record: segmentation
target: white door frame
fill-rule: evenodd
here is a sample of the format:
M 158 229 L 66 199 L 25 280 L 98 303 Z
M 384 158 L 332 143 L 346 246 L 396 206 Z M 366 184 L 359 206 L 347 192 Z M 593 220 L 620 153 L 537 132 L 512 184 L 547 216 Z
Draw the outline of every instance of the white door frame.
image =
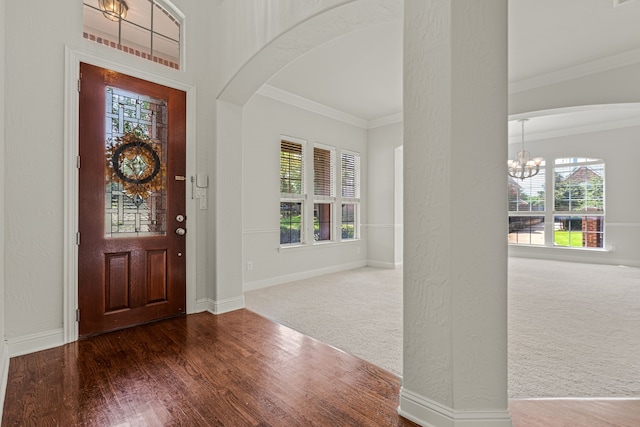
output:
M 196 104 L 196 86 L 174 80 L 105 59 L 90 53 L 65 47 L 64 124 L 64 221 L 63 256 L 64 260 L 63 275 L 63 320 L 64 344 L 78 340 L 78 323 L 76 319 L 76 312 L 78 305 L 78 251 L 76 237 L 78 230 L 79 191 L 78 186 L 79 181 L 77 165 L 79 152 L 79 126 L 78 119 L 79 103 L 78 84 L 80 63 L 82 62 L 187 92 L 186 129 L 186 173 L 188 177 L 195 176 L 196 147 L 195 130 Z M 186 312 L 191 313 L 196 312 L 196 247 L 195 236 L 197 236 L 196 209 L 194 203 L 187 203 L 190 200 L 187 193 L 186 213 L 189 231 L 186 236 L 186 251 L 188 255 L 186 262 Z

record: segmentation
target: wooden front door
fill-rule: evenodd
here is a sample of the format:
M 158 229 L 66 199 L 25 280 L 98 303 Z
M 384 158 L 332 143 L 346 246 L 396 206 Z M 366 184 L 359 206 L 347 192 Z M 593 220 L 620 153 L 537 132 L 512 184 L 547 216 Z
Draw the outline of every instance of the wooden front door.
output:
M 85 336 L 135 325 L 185 313 L 186 286 L 185 273 L 185 192 L 186 96 L 184 92 L 83 63 L 81 67 L 79 115 L 79 244 L 78 263 L 79 335 Z

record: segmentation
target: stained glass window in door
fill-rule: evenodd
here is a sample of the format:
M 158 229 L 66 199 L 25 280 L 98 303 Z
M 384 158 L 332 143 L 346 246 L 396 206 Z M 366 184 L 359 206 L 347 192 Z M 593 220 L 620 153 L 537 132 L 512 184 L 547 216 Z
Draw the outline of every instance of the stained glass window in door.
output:
M 111 87 L 106 87 L 106 113 L 105 176 L 106 180 L 105 203 L 105 233 L 107 237 L 137 237 L 166 234 L 166 199 L 167 107 L 167 100 L 156 99 Z

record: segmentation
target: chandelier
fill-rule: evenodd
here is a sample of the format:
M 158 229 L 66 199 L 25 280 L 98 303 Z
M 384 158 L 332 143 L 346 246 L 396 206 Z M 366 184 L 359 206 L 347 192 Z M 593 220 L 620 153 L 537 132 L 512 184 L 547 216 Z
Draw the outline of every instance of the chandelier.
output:
M 121 19 L 125 19 L 128 9 L 128 7 L 124 0 L 98 0 L 99 7 L 105 17 L 110 20 L 117 22 Z
M 520 120 L 522 127 L 522 149 L 515 156 L 513 160 L 508 160 L 507 163 L 509 176 L 522 180 L 532 177 L 538 174 L 543 158 L 538 157 L 534 158 L 531 158 L 530 153 L 524 149 L 524 123 L 529 119 L 522 119 Z

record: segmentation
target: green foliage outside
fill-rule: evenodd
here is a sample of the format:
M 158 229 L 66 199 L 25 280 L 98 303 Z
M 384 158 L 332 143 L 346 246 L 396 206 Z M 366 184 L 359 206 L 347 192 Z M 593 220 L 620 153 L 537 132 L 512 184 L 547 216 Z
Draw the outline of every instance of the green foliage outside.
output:
M 554 242 L 557 246 L 572 247 L 583 247 L 582 232 L 580 231 L 564 231 L 556 230 L 554 233 Z
M 591 209 L 604 210 L 603 201 L 604 191 L 603 178 L 590 170 L 591 172 L 586 180 L 582 181 L 578 181 L 571 178 L 571 175 L 567 178 L 556 172 L 554 189 L 555 211 L 583 211 L 587 209 Z
M 342 224 L 342 239 L 353 239 L 355 234 L 354 233 L 354 225 L 352 224 Z

